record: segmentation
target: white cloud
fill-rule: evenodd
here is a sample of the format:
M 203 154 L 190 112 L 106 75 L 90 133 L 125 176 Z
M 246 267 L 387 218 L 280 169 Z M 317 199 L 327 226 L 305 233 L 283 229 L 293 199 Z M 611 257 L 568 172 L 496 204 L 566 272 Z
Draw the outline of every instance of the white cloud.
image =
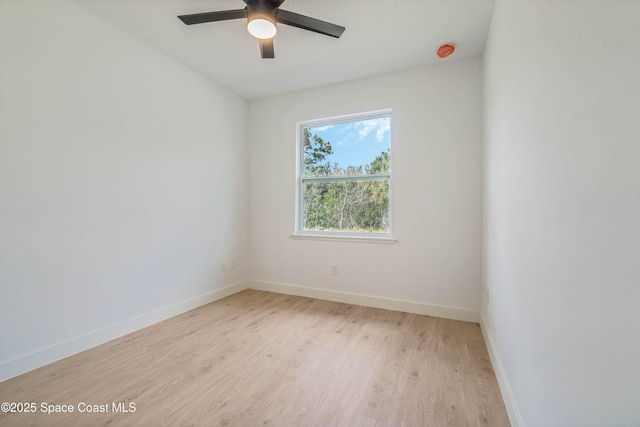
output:
M 390 117 L 386 117 L 384 118 L 379 119 L 380 123 L 380 125 L 376 132 L 376 138 L 378 143 L 379 143 L 383 142 L 385 135 L 385 134 L 390 132 Z
M 323 135 L 332 139 L 331 142 L 334 146 L 340 146 L 344 144 L 352 144 L 361 142 L 370 137 L 374 137 L 377 143 L 382 143 L 387 135 L 390 131 L 390 117 L 382 117 L 378 118 L 351 122 L 325 125 L 309 128 L 313 132 L 323 132 L 333 129 L 330 135 Z
M 358 133 L 359 139 L 363 139 L 372 132 L 376 131 L 375 132 L 377 142 L 382 142 L 386 133 L 390 132 L 390 121 L 389 117 L 380 118 L 360 121 L 361 122 L 356 122 L 356 126 L 358 129 Z

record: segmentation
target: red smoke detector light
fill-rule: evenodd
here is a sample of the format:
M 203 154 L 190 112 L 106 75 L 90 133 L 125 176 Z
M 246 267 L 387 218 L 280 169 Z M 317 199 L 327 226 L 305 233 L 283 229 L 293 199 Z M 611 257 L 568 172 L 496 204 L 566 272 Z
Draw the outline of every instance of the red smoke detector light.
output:
M 455 48 L 453 45 L 445 44 L 441 46 L 440 46 L 437 51 L 437 55 L 441 58 L 445 58 L 449 56 L 454 52 Z

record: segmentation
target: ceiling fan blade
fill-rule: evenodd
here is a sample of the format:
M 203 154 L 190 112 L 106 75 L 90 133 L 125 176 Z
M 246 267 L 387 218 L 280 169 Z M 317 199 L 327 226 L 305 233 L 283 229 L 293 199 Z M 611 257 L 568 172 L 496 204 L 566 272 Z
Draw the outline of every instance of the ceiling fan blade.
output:
M 276 8 L 280 6 L 285 0 L 270 0 L 270 1 Z
M 345 30 L 345 27 L 337 25 L 306 16 L 284 10 L 278 9 L 277 12 L 277 21 L 280 23 L 292 26 L 330 36 L 337 38 L 339 38 Z
M 248 13 L 246 9 L 240 9 L 221 11 L 201 13 L 177 16 L 186 24 L 189 25 L 211 22 L 235 19 L 246 18 Z
M 259 39 L 261 55 L 262 58 L 274 58 L 274 48 L 273 39 Z

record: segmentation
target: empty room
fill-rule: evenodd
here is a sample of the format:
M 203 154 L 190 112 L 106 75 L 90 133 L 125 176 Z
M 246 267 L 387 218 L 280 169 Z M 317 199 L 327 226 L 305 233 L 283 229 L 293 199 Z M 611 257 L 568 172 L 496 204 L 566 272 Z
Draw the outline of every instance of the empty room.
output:
M 0 426 L 114 425 L 119 426 L 399 426 L 640 427 L 640 150 L 640 0 L 0 0 Z

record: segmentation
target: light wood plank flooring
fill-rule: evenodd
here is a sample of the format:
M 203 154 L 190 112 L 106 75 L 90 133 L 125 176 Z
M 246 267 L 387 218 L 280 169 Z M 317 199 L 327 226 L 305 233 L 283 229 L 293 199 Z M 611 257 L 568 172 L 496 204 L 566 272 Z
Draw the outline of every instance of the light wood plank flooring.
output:
M 0 402 L 34 402 L 38 406 L 35 414 L 0 414 L 0 426 L 43 425 L 194 426 L 508 426 L 509 422 L 479 326 L 472 323 L 252 290 L 247 290 L 7 381 L 0 383 Z M 75 412 L 46 414 L 41 412 L 42 403 L 73 405 Z M 78 412 L 82 403 L 110 410 L 102 413 Z M 129 403 L 135 404 L 135 412 L 113 412 L 118 406 L 130 409 Z

